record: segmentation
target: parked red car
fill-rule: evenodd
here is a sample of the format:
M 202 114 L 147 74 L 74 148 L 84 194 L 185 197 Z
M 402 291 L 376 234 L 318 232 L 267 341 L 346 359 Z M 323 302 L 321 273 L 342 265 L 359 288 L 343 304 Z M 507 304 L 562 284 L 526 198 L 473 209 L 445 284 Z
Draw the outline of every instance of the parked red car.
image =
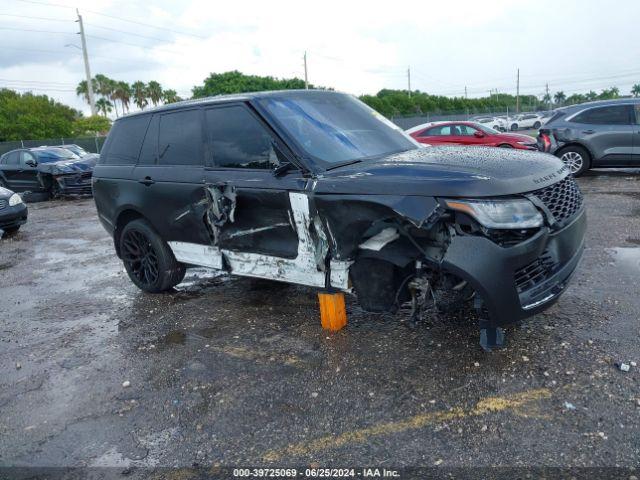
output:
M 407 133 L 419 142 L 432 145 L 468 145 L 489 146 L 530 150 L 537 150 L 536 140 L 532 137 L 526 135 L 514 133 L 502 133 L 490 127 L 474 122 L 463 121 L 457 122 L 446 122 L 435 122 L 421 125 L 408 129 Z

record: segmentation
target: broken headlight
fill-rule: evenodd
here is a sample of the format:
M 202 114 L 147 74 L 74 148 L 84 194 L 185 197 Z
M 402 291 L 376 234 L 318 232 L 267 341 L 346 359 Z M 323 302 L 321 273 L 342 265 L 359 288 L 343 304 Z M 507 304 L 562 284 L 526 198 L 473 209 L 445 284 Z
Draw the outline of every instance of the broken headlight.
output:
M 470 200 L 446 199 L 445 203 L 451 209 L 465 213 L 472 217 L 485 227 L 493 229 L 520 229 L 540 227 L 544 223 L 542 215 L 530 201 L 525 199 L 493 200 Z

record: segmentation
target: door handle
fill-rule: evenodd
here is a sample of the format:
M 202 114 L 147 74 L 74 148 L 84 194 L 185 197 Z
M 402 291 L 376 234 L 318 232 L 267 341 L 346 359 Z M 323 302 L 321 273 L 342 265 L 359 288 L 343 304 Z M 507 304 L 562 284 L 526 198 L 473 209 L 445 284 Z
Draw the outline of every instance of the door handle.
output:
M 581 132 L 584 134 L 592 134 L 596 132 L 593 130 L 586 130 Z
M 138 182 L 146 186 L 149 186 L 155 183 L 155 182 L 151 177 L 147 176 L 143 179 Z

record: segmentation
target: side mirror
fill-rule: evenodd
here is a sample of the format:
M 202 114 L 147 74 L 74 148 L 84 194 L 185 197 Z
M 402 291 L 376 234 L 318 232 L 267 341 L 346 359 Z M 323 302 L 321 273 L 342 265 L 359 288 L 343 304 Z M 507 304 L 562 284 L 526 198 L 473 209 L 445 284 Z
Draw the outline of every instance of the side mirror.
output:
M 26 160 L 25 164 L 31 167 L 35 167 L 37 166 L 37 162 L 33 160 Z
M 486 136 L 485 135 L 483 132 L 479 131 L 475 131 L 474 133 L 474 137 L 478 138 L 482 138 Z

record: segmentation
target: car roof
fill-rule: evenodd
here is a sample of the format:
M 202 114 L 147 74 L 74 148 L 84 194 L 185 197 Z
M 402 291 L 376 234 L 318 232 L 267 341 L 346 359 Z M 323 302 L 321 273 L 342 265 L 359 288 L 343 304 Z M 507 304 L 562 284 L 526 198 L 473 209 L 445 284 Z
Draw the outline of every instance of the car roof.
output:
M 606 100 L 600 100 L 572 105 L 567 106 L 559 108 L 555 111 L 570 112 L 580 110 L 587 108 L 599 106 L 607 106 L 621 104 L 640 104 L 640 98 L 629 97 L 625 98 L 622 98 Z
M 232 102 L 243 102 L 271 97 L 297 97 L 305 95 L 348 95 L 348 94 L 331 90 L 309 89 L 291 89 L 287 90 L 278 90 L 219 95 L 181 101 L 131 113 L 120 117 L 118 120 L 135 116 L 175 110 L 181 109 L 185 107 Z

